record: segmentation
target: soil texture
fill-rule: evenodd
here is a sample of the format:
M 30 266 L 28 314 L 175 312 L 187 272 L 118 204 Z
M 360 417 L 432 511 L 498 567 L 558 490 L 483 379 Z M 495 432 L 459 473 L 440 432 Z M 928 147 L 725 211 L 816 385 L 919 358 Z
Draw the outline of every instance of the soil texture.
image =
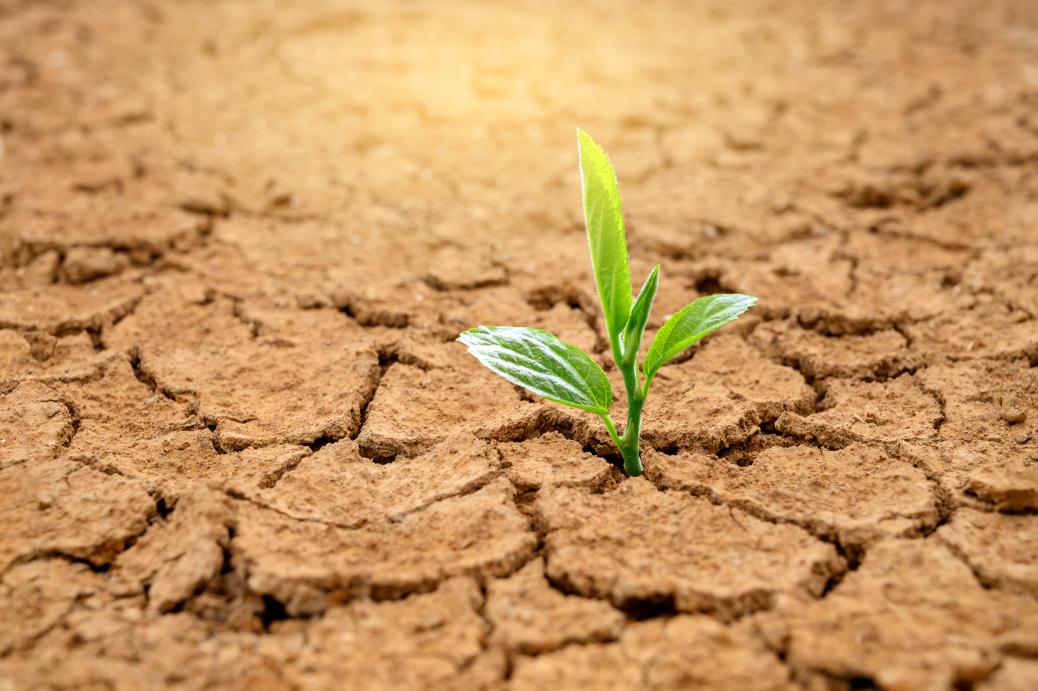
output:
M 0 689 L 614 689 L 1005 690 L 1038 688 L 1038 4 L 1030 0 L 747 2 L 363 2 L 242 0 L 0 0 Z M 622 395 L 598 310 L 581 218 L 574 127 L 586 128 L 612 155 L 623 192 L 634 282 L 662 263 L 662 282 L 647 340 L 669 315 L 699 295 L 739 291 L 761 297 L 750 314 L 662 368 L 644 414 L 645 477 L 627 478 L 597 417 L 538 400 L 483 369 L 454 338 L 476 324 L 538 325 L 594 353 Z

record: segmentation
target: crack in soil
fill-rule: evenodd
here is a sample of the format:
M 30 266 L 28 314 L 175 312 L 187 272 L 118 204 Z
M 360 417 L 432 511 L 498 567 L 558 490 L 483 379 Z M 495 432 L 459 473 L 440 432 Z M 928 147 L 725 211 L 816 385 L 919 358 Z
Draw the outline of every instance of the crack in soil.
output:
M 309 517 L 299 516 L 285 511 L 277 507 L 258 500 L 237 489 L 224 487 L 222 491 L 230 498 L 234 500 L 248 503 L 260 509 L 272 512 L 292 521 L 322 525 L 348 531 L 354 531 L 364 527 L 369 524 L 368 520 L 362 518 L 353 523 L 346 524 Z
M 387 371 L 394 364 L 399 362 L 396 352 L 387 353 L 379 352 L 378 373 L 369 390 L 362 400 L 359 409 L 359 420 L 356 433 L 350 438 L 355 441 L 359 438 L 367 421 L 368 410 L 376 396 Z M 361 454 L 373 460 L 381 460 L 374 458 L 366 453 L 365 449 L 361 447 Z M 390 461 L 395 459 L 395 453 Z
M 0 319 L 0 329 L 9 329 L 20 333 L 41 332 L 47 333 L 55 337 L 61 337 L 87 333 L 93 342 L 100 337 L 101 332 L 106 323 L 114 324 L 133 312 L 143 297 L 143 294 L 133 296 L 106 310 L 103 314 L 93 315 L 85 319 L 78 317 L 71 317 L 60 319 L 49 327 L 42 326 L 38 323 L 12 321 Z
M 939 437 L 941 429 L 947 419 L 947 403 L 945 397 L 941 392 L 926 386 L 916 378 L 915 382 L 920 390 L 925 394 L 933 398 L 938 405 L 939 409 L 938 417 L 933 421 L 933 427 L 935 434 Z
M 836 526 L 818 521 L 800 520 L 794 517 L 779 515 L 752 501 L 728 500 L 721 496 L 709 485 L 704 484 L 694 488 L 671 488 L 665 482 L 656 480 L 650 477 L 649 481 L 660 491 L 675 491 L 706 499 L 715 505 L 738 510 L 762 521 L 775 525 L 792 525 L 808 533 L 820 541 L 833 546 L 844 563 L 845 569 L 833 574 L 826 586 L 822 598 L 838 583 L 848 571 L 856 570 L 864 558 L 866 547 L 862 544 L 845 544 L 840 540 L 839 531 Z
M 179 404 L 183 404 L 171 391 L 159 385 L 155 377 L 142 366 L 142 357 L 139 349 L 135 347 L 129 351 L 130 364 L 133 372 L 136 379 L 149 388 L 154 394 L 163 396 L 169 400 Z

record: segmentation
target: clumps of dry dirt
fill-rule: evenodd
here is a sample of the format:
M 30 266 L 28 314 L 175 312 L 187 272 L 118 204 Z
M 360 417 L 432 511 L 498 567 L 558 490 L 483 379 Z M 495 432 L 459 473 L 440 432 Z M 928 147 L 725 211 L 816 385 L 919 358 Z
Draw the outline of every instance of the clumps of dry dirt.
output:
M 120 595 L 139 594 L 142 587 L 147 598 L 149 608 L 160 613 L 172 611 L 217 577 L 224 563 L 224 553 L 229 543 L 232 514 L 227 498 L 223 494 L 209 490 L 196 490 L 180 497 L 169 520 L 149 531 L 129 549 L 118 556 L 112 568 L 112 579 L 125 585 L 121 588 L 115 584 L 112 589 Z
M 278 480 L 260 484 L 231 480 L 228 484 L 234 494 L 291 518 L 351 528 L 387 521 L 398 522 L 444 499 L 470 494 L 502 475 L 499 456 L 487 442 L 468 435 L 459 435 L 441 443 L 425 454 L 387 464 L 376 464 L 361 456 L 357 444 L 349 439 L 324 446 L 311 455 L 305 456 Z
M 995 689 L 1001 689 L 1007 691 L 1024 691 L 1032 685 L 1035 678 L 1038 678 L 1038 662 L 1027 658 L 1010 657 L 1003 662 L 1001 666 L 990 675 L 979 687 L 986 690 Z
M 792 413 L 782 415 L 774 424 L 778 431 L 796 438 L 814 442 L 826 448 L 840 448 L 855 442 L 878 443 L 935 440 L 938 436 L 938 426 L 944 421 L 940 401 L 921 386 L 915 375 L 905 374 L 889 381 L 877 382 L 837 379 L 827 384 L 825 394 L 818 404 L 818 411 L 807 415 Z
M 59 456 L 72 440 L 78 422 L 58 392 L 41 382 L 28 381 L 18 384 L 0 403 L 0 437 L 6 441 L 0 451 L 0 468 Z
M 545 489 L 535 504 L 536 517 L 546 532 L 547 576 L 566 590 L 587 596 L 607 598 L 617 606 L 634 611 L 643 606 L 662 606 L 685 612 L 707 612 L 725 622 L 770 606 L 778 592 L 793 591 L 820 595 L 829 579 L 847 567 L 835 550 L 794 525 L 765 522 L 737 508 L 717 506 L 707 500 L 678 492 L 659 491 L 644 479 L 629 479 L 613 492 L 596 496 L 565 487 Z
M 289 616 L 311 615 L 325 611 L 330 604 L 363 596 L 386 599 L 434 589 L 442 579 L 456 575 L 507 575 L 526 562 L 535 552 L 537 540 L 512 501 L 513 489 L 506 480 L 500 479 L 471 494 L 446 499 L 394 521 L 369 524 L 353 529 L 316 521 L 298 520 L 250 503 L 240 507 L 238 528 L 230 549 L 244 565 L 250 590 L 282 602 Z
M 646 457 L 646 476 L 661 488 L 685 491 L 696 496 L 704 496 L 717 504 L 736 508 L 768 521 L 797 525 L 819 537 L 860 553 L 867 544 L 889 536 L 912 537 L 931 531 L 940 519 L 936 497 L 924 472 L 878 447 L 853 444 L 835 451 L 806 446 L 766 449 L 755 456 L 752 465 L 742 467 L 699 454 L 668 456 L 653 454 Z
M 585 689 L 631 689 L 732 688 L 774 691 L 793 688 L 786 669 L 762 643 L 743 628 L 727 627 L 708 617 L 681 615 L 675 617 L 631 624 L 617 642 L 597 645 L 572 646 L 560 651 L 531 658 L 519 658 L 510 685 L 513 689 L 532 690 L 555 686 Z
M 502 466 L 507 468 L 508 478 L 519 491 L 535 490 L 548 485 L 562 485 L 586 487 L 592 489 L 602 488 L 618 475 L 614 468 L 604 459 L 586 452 L 578 442 L 568 439 L 559 433 L 553 431 L 523 442 L 507 442 L 497 444 Z
M 0 375 L 0 391 L 9 391 L 26 379 L 44 383 L 69 382 L 84 382 L 100 376 L 103 366 L 114 359 L 118 359 L 119 355 L 110 351 L 96 351 L 90 334 L 84 332 L 64 337 L 55 337 L 41 331 L 18 332 L 13 330 L 0 330 L 0 361 L 2 368 Z
M 479 364 L 458 349 L 453 348 L 446 366 L 427 369 L 401 363 L 389 364 L 366 411 L 365 423 L 357 439 L 363 454 L 376 459 L 415 455 L 428 450 L 455 432 L 469 432 L 482 438 L 506 440 L 523 437 L 540 424 L 542 406 L 522 399 L 515 388 L 506 382 L 485 376 Z
M 0 638 L 0 653 L 7 657 L 29 649 L 50 630 L 62 624 L 67 616 L 82 600 L 103 590 L 102 577 L 94 573 L 87 564 L 55 557 L 38 559 L 6 569 L 3 580 L 3 616 L 5 623 Z
M 317 0 L 292 6 L 228 0 L 197 4 L 7 2 L 0 12 L 0 688 L 223 689 L 748 689 L 1029 690 L 1038 687 L 1038 524 L 1038 209 L 1035 16 L 1028 2 L 784 3 L 450 4 L 449 8 Z M 663 278 L 647 336 L 697 295 L 750 292 L 761 300 L 747 316 L 661 369 L 644 414 L 646 478 L 628 479 L 598 418 L 535 399 L 480 367 L 453 339 L 478 323 L 544 327 L 598 357 L 619 394 L 587 260 L 571 131 L 577 124 L 605 143 L 620 174 L 635 283 L 661 262 Z
M 803 673 L 838 679 L 862 679 L 883 688 L 949 687 L 961 680 L 980 681 L 997 669 L 1004 655 L 1034 650 L 1037 620 L 1032 598 L 982 587 L 968 566 L 936 539 L 920 541 L 883 541 L 871 549 L 860 569 L 848 575 L 826 599 L 812 602 L 791 599 L 760 620 L 759 625 L 782 652 L 789 664 Z
M 4 573 L 14 565 L 46 557 L 62 557 L 99 566 L 107 564 L 147 529 L 149 520 L 156 512 L 156 502 L 139 484 L 120 476 L 107 474 L 65 459 L 41 459 L 3 468 L 0 472 L 0 489 L 5 500 L 0 511 L 3 515 L 0 537 L 0 573 Z
M 1038 416 L 1034 412 L 1038 407 L 1038 370 L 1022 360 L 1005 361 L 983 361 L 933 366 L 920 374 L 920 383 L 934 392 L 943 404 L 943 419 L 940 428 L 940 438 L 974 441 L 1006 442 L 1013 445 L 1032 448 L 1038 445 Z
M 475 583 L 465 578 L 446 581 L 435 593 L 417 596 L 401 602 L 381 603 L 361 602 L 332 611 L 319 622 L 305 631 L 308 646 L 295 663 L 300 670 L 298 681 L 305 686 L 331 688 L 347 680 L 363 688 L 448 688 L 455 684 L 478 686 L 493 677 L 487 673 L 501 673 L 501 659 L 483 659 L 483 641 L 489 627 L 479 613 L 484 598 Z M 348 641 L 349 652 L 342 654 L 343 641 Z M 335 657 L 335 664 L 326 665 L 324 660 Z
M 270 483 L 281 474 L 286 466 L 295 464 L 305 447 L 281 445 L 226 454 L 214 445 L 214 434 L 184 405 L 179 404 L 138 380 L 129 362 L 124 357 L 103 368 L 97 379 L 81 384 L 53 384 L 75 412 L 74 436 L 67 445 L 66 455 L 69 460 L 114 475 L 137 479 L 146 488 L 160 491 L 171 497 L 189 489 L 194 482 L 224 483 L 233 477 L 237 482 Z
M 1033 596 L 1038 592 L 1038 574 L 1034 566 L 1038 558 L 1038 527 L 1034 515 L 1010 515 L 977 511 L 972 509 L 964 509 L 956 513 L 953 521 L 941 527 L 937 534 L 938 538 L 969 565 L 981 583 L 986 587 Z
M 866 334 L 831 337 L 813 330 L 803 329 L 791 320 L 777 320 L 763 323 L 755 329 L 751 337 L 751 342 L 775 359 L 789 364 L 812 380 L 829 378 L 875 380 L 887 379 L 903 372 L 913 370 L 922 364 L 923 358 L 919 353 L 909 348 L 907 339 L 895 329 L 881 330 Z
M 915 343 L 925 344 L 932 353 L 946 356 L 958 360 L 1035 358 L 1038 354 L 1038 337 L 1035 333 L 1032 312 L 1014 305 L 1017 300 L 1026 298 L 1026 290 L 1008 293 L 1002 299 L 983 294 L 965 309 L 942 313 L 929 320 L 906 324 L 903 333 Z
M 133 353 L 139 378 L 151 383 L 166 396 L 190 403 L 191 409 L 204 424 L 215 428 L 217 445 L 229 451 L 281 443 L 310 444 L 321 438 L 337 439 L 355 436 L 360 428 L 362 411 L 370 400 L 381 375 L 377 353 L 368 338 L 357 339 L 358 329 L 345 317 L 337 315 L 342 327 L 335 333 L 316 331 L 294 341 L 272 335 L 251 337 L 256 326 L 236 315 L 235 303 L 196 286 L 175 286 L 150 293 L 135 313 L 120 323 L 105 340 L 109 346 Z M 184 323 L 170 322 L 167 315 L 171 306 L 185 319 Z
M 545 577 L 543 559 L 536 559 L 508 578 L 492 581 L 487 588 L 486 618 L 493 626 L 493 640 L 509 651 L 531 655 L 543 654 L 572 645 L 617 640 L 624 628 L 625 619 L 623 614 L 605 602 L 565 594 L 553 588 Z
M 97 332 L 130 313 L 143 296 L 143 291 L 140 285 L 129 277 L 121 276 L 91 283 L 88 289 L 64 284 L 47 284 L 15 290 L 0 291 L 0 328 L 22 331 L 40 331 L 56 336 L 85 331 Z
M 948 441 L 929 447 L 902 445 L 899 453 L 936 480 L 944 493 L 955 498 L 958 504 L 984 509 L 1015 513 L 1032 513 L 1038 509 L 1038 448 L 981 441 L 968 442 Z

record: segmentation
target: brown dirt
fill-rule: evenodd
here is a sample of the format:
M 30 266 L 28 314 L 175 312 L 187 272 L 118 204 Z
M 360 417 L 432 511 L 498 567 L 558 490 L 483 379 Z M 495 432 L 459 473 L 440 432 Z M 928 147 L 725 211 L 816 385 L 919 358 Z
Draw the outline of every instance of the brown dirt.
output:
M 0 0 L 0 688 L 221 689 L 1035 689 L 1038 678 L 1038 10 L 1030 0 L 892 2 L 392 3 L 244 1 Z M 611 152 L 622 180 L 635 281 L 661 261 L 664 276 L 649 336 L 666 316 L 700 294 L 734 290 L 762 296 L 752 313 L 661 371 L 645 414 L 646 477 L 627 480 L 597 419 L 536 400 L 483 370 L 452 339 L 480 322 L 542 326 L 606 359 L 579 211 L 573 129 L 585 127 Z

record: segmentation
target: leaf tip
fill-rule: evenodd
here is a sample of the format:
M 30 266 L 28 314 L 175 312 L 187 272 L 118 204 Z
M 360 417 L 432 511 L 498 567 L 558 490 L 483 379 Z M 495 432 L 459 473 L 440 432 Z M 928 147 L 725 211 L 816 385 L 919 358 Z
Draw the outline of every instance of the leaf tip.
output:
M 759 298 L 756 296 L 745 294 L 731 294 L 731 297 L 736 298 L 734 305 L 738 311 L 732 318 L 733 320 L 747 311 L 757 303 Z
M 462 332 L 457 336 L 455 340 L 462 343 L 467 346 L 471 346 L 474 345 L 477 338 L 486 332 L 485 326 L 480 325 Z
M 605 155 L 604 151 L 590 135 L 584 130 L 579 127 L 576 128 L 577 135 L 578 153 L 582 155 L 587 151 L 599 151 L 603 156 Z

